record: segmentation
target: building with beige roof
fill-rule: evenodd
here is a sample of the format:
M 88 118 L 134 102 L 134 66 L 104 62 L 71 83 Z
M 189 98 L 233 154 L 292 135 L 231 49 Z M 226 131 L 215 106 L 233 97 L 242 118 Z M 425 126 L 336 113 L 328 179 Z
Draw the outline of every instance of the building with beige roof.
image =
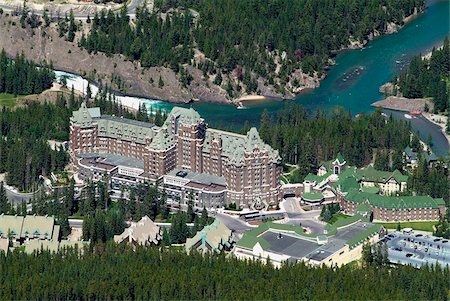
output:
M 148 216 L 143 216 L 139 222 L 133 224 L 128 228 L 126 228 L 122 234 L 113 236 L 116 243 L 122 243 L 124 242 L 129 243 L 134 246 L 141 245 L 146 246 L 153 245 L 151 244 L 157 245 L 162 238 L 160 230 L 160 227 L 155 224 Z
M 22 228 L 24 220 L 24 216 L 11 215 L 7 215 L 1 214 L 0 217 L 0 238 L 8 238 L 10 237 L 15 240 L 19 240 L 21 236 Z
M 54 229 L 55 225 L 55 221 L 54 217 L 47 216 L 27 215 L 24 219 L 21 234 L 21 238 L 27 239 L 31 239 L 35 238 L 45 240 L 50 240 L 53 236 Z M 59 231 L 59 227 L 58 228 Z
M 76 241 L 62 240 L 61 242 L 53 240 L 30 240 L 24 244 L 26 254 L 31 254 L 35 252 L 46 251 L 50 251 L 51 253 L 55 253 L 61 250 L 69 248 L 78 248 L 79 251 L 82 252 L 84 247 L 88 245 L 90 242 L 82 241 Z
M 0 217 L 0 238 L 6 238 L 10 237 L 13 239 L 18 241 L 34 239 L 49 240 L 59 237 L 59 226 L 55 225 L 55 221 L 54 217 L 46 216 L 27 215 L 26 217 L 1 214 Z
M 201 253 L 212 252 L 219 253 L 231 247 L 232 239 L 232 231 L 220 221 L 216 219 L 211 225 L 206 226 L 201 230 L 197 232 L 193 238 L 188 238 L 186 242 L 185 247 L 186 251 L 189 252 L 195 250 Z

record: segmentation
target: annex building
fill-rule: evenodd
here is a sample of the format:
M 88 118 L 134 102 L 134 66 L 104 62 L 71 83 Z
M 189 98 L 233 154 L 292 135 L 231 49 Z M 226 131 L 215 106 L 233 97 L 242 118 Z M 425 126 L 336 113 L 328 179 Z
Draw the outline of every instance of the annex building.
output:
M 140 221 L 134 222 L 119 235 L 114 235 L 114 242 L 119 243 L 128 243 L 135 247 L 139 245 L 146 246 L 154 245 L 158 245 L 162 237 L 160 227 L 158 226 L 147 216 L 142 217 Z
M 232 232 L 227 226 L 217 219 L 210 225 L 207 225 L 201 230 L 197 232 L 195 236 L 186 240 L 185 247 L 186 251 L 189 252 L 195 250 L 201 253 L 220 253 L 225 250 L 229 250 L 232 244 Z
M 381 225 L 377 225 L 369 222 L 367 218 L 358 215 L 341 220 L 338 220 L 334 225 L 327 224 L 325 228 L 324 234 L 316 235 L 311 235 L 305 234 L 302 227 L 290 225 L 274 223 L 270 222 L 261 224 L 258 228 L 253 229 L 245 233 L 243 237 L 238 241 L 234 250 L 235 256 L 242 259 L 255 259 L 266 260 L 268 257 L 270 261 L 274 266 L 280 266 L 282 262 L 304 262 L 311 265 L 318 266 L 324 265 L 329 266 L 341 266 L 360 258 L 362 254 L 362 247 L 365 242 L 374 243 L 378 241 L 384 234 L 384 229 Z
M 343 213 L 352 215 L 363 214 L 371 220 L 383 222 L 428 221 L 438 220 L 446 211 L 444 199 L 427 196 L 403 196 L 407 188 L 408 176 L 395 169 L 393 172 L 377 170 L 373 167 L 357 168 L 353 166 L 348 166 L 344 158 L 339 153 L 335 159 L 322 163 L 319 168 L 317 174 L 308 174 L 302 184 L 291 190 L 284 189 L 284 194 L 289 193 L 296 196 L 300 196 L 302 204 L 315 208 L 331 202 L 338 202 Z
M 54 217 L 48 216 L 26 215 L 28 216 L 8 215 L 0 214 L 0 238 L 9 238 L 14 241 L 27 241 L 35 239 L 40 240 L 44 240 L 59 239 L 59 230 L 60 226 L 55 224 L 55 220 Z
M 135 185 L 140 182 L 165 183 L 171 186 L 171 192 L 183 195 L 186 188 L 196 194 L 198 199 L 213 199 L 212 203 L 217 205 L 216 200 L 220 199 L 220 207 L 226 203 L 233 202 L 242 207 L 262 208 L 278 202 L 281 198 L 279 177 L 281 172 L 281 160 L 278 152 L 263 142 L 255 128 L 250 129 L 246 135 L 233 133 L 210 128 L 195 110 L 178 107 L 174 107 L 161 127 L 148 123 L 111 116 L 102 115 L 99 108 L 88 108 L 83 103 L 78 111 L 74 111 L 70 121 L 70 134 L 69 151 L 73 165 L 78 171 L 81 179 L 90 179 L 97 180 L 106 176 L 110 180 L 113 187 L 117 188 L 123 185 Z M 185 177 L 189 182 L 179 180 L 185 184 L 174 183 L 174 179 L 182 177 L 183 172 L 195 174 L 197 178 L 213 176 L 214 182 L 198 181 Z M 170 173 L 176 169 L 175 175 Z M 170 177 L 163 180 L 166 175 Z

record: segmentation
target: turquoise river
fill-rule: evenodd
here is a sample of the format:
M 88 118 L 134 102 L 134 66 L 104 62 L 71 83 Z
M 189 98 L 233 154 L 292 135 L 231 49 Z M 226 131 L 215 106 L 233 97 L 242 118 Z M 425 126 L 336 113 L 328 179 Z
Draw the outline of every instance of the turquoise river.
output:
M 243 124 L 247 119 L 252 125 L 257 125 L 264 108 L 271 113 L 275 113 L 291 102 L 301 103 L 311 111 L 320 110 L 328 111 L 337 106 L 341 106 L 355 114 L 374 110 L 370 104 L 384 97 L 379 91 L 379 87 L 388 81 L 404 67 L 414 55 L 429 53 L 433 47 L 441 45 L 445 37 L 449 35 L 450 29 L 450 0 L 428 0 L 425 12 L 415 18 L 396 33 L 377 38 L 366 45 L 363 49 L 343 51 L 335 57 L 336 65 L 328 70 L 327 76 L 321 83 L 320 87 L 300 95 L 294 100 L 268 100 L 249 102 L 245 102 L 245 108 L 239 110 L 235 105 L 207 102 L 201 102 L 183 105 L 183 106 L 195 108 L 210 125 L 236 129 L 240 129 Z M 433 149 L 437 155 L 448 155 L 450 145 L 438 127 L 422 117 L 411 117 L 399 112 L 387 112 L 397 118 L 405 119 L 411 122 L 412 129 L 419 132 L 424 141 L 430 134 L 433 139 Z M 142 98 L 139 100 L 154 108 L 170 109 L 174 104 Z

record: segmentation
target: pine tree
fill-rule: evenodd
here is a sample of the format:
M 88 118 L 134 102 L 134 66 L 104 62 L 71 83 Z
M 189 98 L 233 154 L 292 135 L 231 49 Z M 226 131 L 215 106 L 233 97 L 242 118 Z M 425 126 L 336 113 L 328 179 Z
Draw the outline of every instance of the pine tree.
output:
M 187 213 L 188 220 L 189 222 L 193 222 L 196 215 L 194 211 L 194 195 L 192 191 L 189 194 L 188 204 Z
M 6 214 L 8 213 L 9 205 L 7 197 L 5 188 L 4 187 L 4 183 L 2 182 L 0 182 L 0 214 Z

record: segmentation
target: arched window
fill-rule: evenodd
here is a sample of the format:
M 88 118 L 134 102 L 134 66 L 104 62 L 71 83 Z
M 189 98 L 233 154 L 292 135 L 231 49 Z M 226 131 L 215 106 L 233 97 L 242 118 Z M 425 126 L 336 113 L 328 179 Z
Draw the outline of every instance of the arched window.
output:
M 339 173 L 339 167 L 338 166 L 334 166 L 334 174 L 338 175 Z

